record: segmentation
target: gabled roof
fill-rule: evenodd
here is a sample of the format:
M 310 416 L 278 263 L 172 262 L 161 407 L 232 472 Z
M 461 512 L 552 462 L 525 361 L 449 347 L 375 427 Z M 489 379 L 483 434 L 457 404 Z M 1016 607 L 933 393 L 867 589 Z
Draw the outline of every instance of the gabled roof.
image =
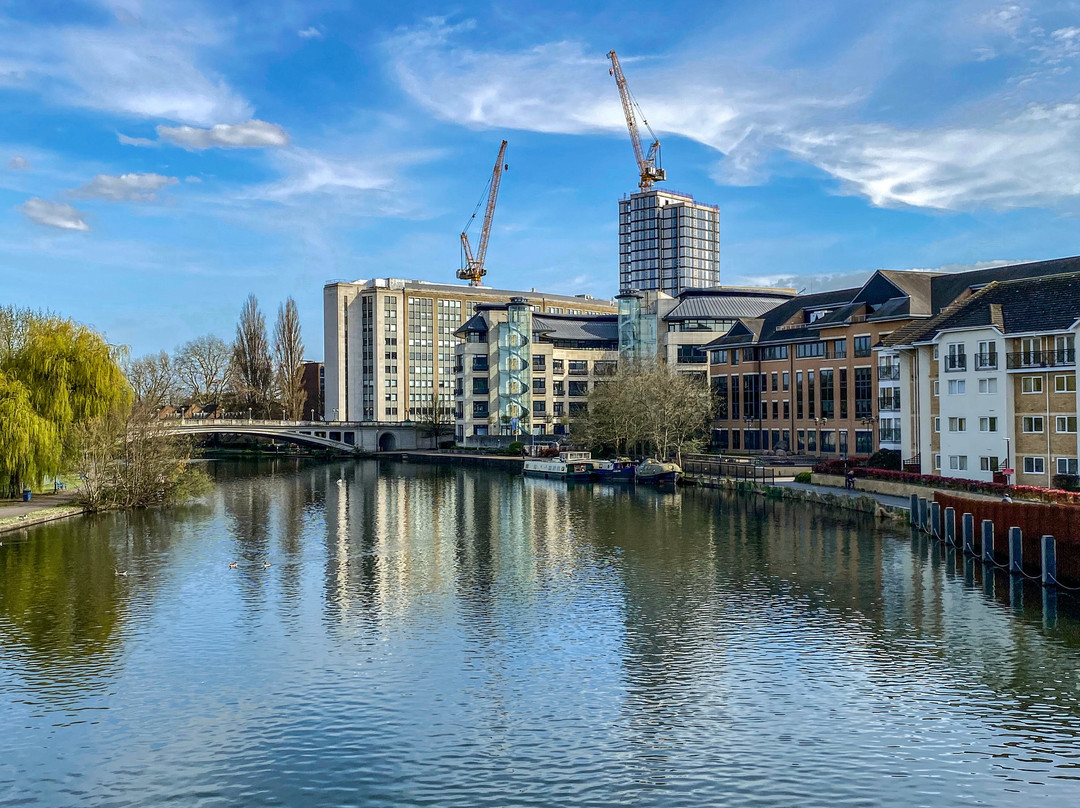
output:
M 727 345 L 745 345 L 769 342 L 782 343 L 803 340 L 813 340 L 817 338 L 816 325 L 800 322 L 790 327 L 783 327 L 795 318 L 805 318 L 805 311 L 848 304 L 858 289 L 842 289 L 810 294 L 790 299 L 773 308 L 758 318 L 744 318 L 725 335 L 710 343 L 708 347 L 723 347 Z M 746 331 L 739 329 L 741 324 Z
M 936 314 L 955 300 L 966 290 L 975 287 L 979 287 L 995 281 L 1010 281 L 1065 273 L 1080 272 L 1080 256 L 989 268 L 958 273 L 948 273 L 935 276 L 932 280 L 932 313 Z
M 968 297 L 958 300 L 928 320 L 918 321 L 892 334 L 882 342 L 886 345 L 908 345 L 928 341 L 944 330 L 993 326 L 1007 334 L 1063 331 L 1071 328 L 1080 316 L 1080 271 L 1069 273 L 991 282 Z

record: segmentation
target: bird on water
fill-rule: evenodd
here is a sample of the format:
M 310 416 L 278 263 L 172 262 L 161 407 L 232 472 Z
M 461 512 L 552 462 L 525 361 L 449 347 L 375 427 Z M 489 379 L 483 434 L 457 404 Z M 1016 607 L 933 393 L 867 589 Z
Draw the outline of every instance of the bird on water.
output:
M 125 569 L 125 571 L 121 571 L 117 568 L 114 568 L 114 572 L 116 576 L 123 576 L 127 577 L 128 573 Z
M 264 562 L 263 568 L 266 569 L 271 567 L 271 563 L 269 562 Z
M 238 567 L 238 562 L 230 562 L 228 566 L 229 566 L 230 569 L 237 569 Z

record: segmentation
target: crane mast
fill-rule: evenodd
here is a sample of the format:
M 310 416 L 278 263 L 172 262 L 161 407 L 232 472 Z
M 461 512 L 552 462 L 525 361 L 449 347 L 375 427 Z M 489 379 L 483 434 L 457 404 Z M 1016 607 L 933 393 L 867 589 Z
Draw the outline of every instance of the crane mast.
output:
M 629 90 L 624 74 L 615 51 L 611 50 L 608 54 L 611 64 L 609 74 L 614 76 L 620 94 L 623 110 L 639 170 L 639 188 L 643 191 L 648 190 L 653 184 L 666 179 L 666 171 L 659 166 L 660 158 L 660 144 L 642 112 L 641 120 L 652 139 L 647 154 L 643 148 L 635 113 L 635 107 L 640 114 L 640 109 Z
M 482 277 L 487 273 L 484 264 L 490 235 L 490 231 L 497 200 L 502 174 L 509 167 L 504 163 L 507 141 L 503 139 L 488 186 L 486 206 L 479 242 L 474 256 L 467 232 L 483 200 L 478 205 L 460 236 L 465 266 L 457 271 L 457 277 L 462 280 L 468 280 L 471 286 L 480 286 Z

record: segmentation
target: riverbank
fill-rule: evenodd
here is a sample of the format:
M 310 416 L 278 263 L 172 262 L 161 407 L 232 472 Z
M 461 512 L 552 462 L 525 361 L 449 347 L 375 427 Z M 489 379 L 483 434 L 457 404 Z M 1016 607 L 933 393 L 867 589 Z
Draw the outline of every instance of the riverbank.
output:
M 60 493 L 35 495 L 30 502 L 16 501 L 0 504 L 0 534 L 16 531 L 35 525 L 86 513 L 87 509 L 76 501 L 80 492 L 76 490 L 67 490 Z

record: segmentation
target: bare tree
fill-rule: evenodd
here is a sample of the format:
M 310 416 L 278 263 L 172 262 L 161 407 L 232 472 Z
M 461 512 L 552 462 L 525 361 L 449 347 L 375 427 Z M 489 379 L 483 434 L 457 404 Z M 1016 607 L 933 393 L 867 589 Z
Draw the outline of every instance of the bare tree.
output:
M 156 355 L 151 354 L 125 363 L 125 373 L 138 401 L 151 411 L 157 412 L 161 407 L 170 402 L 176 391 L 177 379 L 173 365 L 167 353 L 163 351 Z
M 274 377 L 276 392 L 286 418 L 292 420 L 302 420 L 305 400 L 305 392 L 302 385 L 304 348 L 296 303 L 290 296 L 279 308 L 274 330 Z
M 219 404 L 230 381 L 230 370 L 231 352 L 229 346 L 221 339 L 213 335 L 205 335 L 185 343 L 176 350 L 173 365 L 182 393 L 189 397 L 192 402 L 200 405 Z
M 272 376 L 272 364 L 264 315 L 259 308 L 257 298 L 253 294 L 248 296 L 242 308 L 232 349 L 233 386 L 240 404 L 263 414 L 270 399 Z
M 452 434 L 455 422 L 455 409 L 453 403 L 453 399 L 434 392 L 425 404 L 410 408 L 408 415 L 409 419 L 419 424 L 425 432 L 433 438 L 434 448 L 438 449 L 441 435 Z

